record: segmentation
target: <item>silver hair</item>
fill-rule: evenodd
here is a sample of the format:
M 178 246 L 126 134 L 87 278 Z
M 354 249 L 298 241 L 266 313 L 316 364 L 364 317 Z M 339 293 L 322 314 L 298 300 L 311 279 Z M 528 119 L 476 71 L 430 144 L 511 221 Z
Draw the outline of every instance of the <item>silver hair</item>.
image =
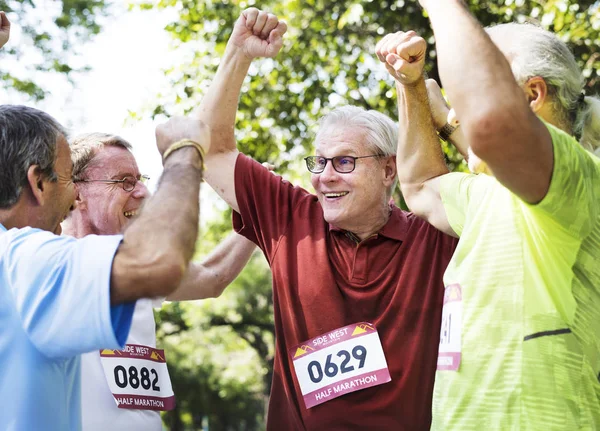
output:
M 119 136 L 105 133 L 94 132 L 79 135 L 73 138 L 70 143 L 71 149 L 71 156 L 73 164 L 73 179 L 78 180 L 85 179 L 85 172 L 97 155 L 99 150 L 105 146 L 115 146 L 124 148 L 131 151 L 133 146 L 127 141 Z
M 387 156 L 391 156 L 396 155 L 398 137 L 398 125 L 387 116 L 374 110 L 366 110 L 362 108 L 354 106 L 343 106 L 335 109 L 320 119 L 319 124 L 320 128 L 317 134 L 317 138 L 325 131 L 335 126 L 358 127 L 363 128 L 367 135 L 367 146 L 377 153 Z
M 386 156 L 395 156 L 397 151 L 398 135 L 398 127 L 397 123 L 387 116 L 375 110 L 366 110 L 359 107 L 349 105 L 336 108 L 319 120 L 319 129 L 317 133 L 316 140 L 323 133 L 334 127 L 359 127 L 365 131 L 367 138 L 366 146 L 376 153 Z M 397 176 L 389 191 L 393 190 L 396 186 L 398 181 Z
M 5 209 L 12 207 L 18 200 L 27 181 L 27 173 L 31 165 L 38 165 L 42 173 L 51 181 L 56 181 L 58 177 L 54 169 L 57 152 L 57 142 L 60 136 L 67 138 L 67 132 L 53 117 L 37 109 L 18 105 L 0 105 L 0 208 Z
M 537 76 L 543 78 L 547 85 L 549 93 L 552 98 L 554 110 L 561 122 L 569 126 L 584 148 L 592 152 L 600 146 L 600 98 L 588 96 L 583 97 L 584 81 L 581 70 L 568 46 L 554 34 L 533 24 L 508 23 L 486 28 L 488 33 L 511 61 L 511 67 L 516 80 L 521 85 L 531 78 Z

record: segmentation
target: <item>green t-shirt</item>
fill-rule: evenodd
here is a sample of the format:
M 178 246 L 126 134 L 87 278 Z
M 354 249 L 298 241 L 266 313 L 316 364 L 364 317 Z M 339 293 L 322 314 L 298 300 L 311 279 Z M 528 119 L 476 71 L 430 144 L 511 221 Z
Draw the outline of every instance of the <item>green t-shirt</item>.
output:
M 460 364 L 457 371 L 437 370 L 434 394 L 432 430 L 446 431 L 491 430 L 538 430 L 543 431 L 600 430 L 600 160 L 587 152 L 570 135 L 548 125 L 553 140 L 554 166 L 550 188 L 545 198 L 535 206 L 525 203 L 503 186 L 494 178 L 486 175 L 448 174 L 442 179 L 441 196 L 451 227 L 461 236 L 458 246 L 445 274 L 445 286 L 460 286 L 461 306 L 453 330 L 460 335 Z

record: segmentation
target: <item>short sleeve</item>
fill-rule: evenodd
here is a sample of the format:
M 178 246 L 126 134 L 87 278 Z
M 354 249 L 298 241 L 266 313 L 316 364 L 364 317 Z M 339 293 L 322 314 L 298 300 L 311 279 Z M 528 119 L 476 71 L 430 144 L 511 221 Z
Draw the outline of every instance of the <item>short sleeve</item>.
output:
M 278 175 L 274 174 L 254 160 L 240 153 L 236 162 L 235 175 L 235 184 L 236 198 L 240 212 L 233 212 L 233 226 L 236 232 L 244 236 L 259 246 L 264 252 L 270 261 L 274 254 L 279 240 L 286 232 L 291 222 L 294 213 L 302 202 L 317 199 L 302 188 L 296 187 Z
M 585 237 L 591 230 L 599 212 L 600 168 L 600 161 L 586 150 L 571 136 L 551 125 L 546 124 L 552 138 L 554 157 L 553 171 L 549 189 L 543 200 L 531 207 L 544 212 L 577 238 Z
M 450 225 L 454 231 L 460 236 L 464 228 L 467 218 L 470 213 L 469 208 L 477 207 L 483 200 L 493 179 L 484 174 L 449 173 L 443 176 L 440 183 L 440 196 Z
M 49 357 L 69 357 L 100 348 L 120 348 L 127 337 L 133 311 L 132 304 L 110 307 L 110 278 L 113 258 L 121 241 L 122 236 L 99 236 L 91 235 L 79 240 L 69 237 L 60 237 L 44 231 L 26 228 L 12 231 L 3 261 L 5 274 L 24 330 L 38 350 Z

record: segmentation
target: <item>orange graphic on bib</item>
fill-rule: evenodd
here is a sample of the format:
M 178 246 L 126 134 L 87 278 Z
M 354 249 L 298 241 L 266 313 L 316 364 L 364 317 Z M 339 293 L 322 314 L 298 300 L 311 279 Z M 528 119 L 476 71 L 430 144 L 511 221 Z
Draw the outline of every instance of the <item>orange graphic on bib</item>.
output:
M 352 336 L 363 334 L 367 332 L 374 332 L 375 328 L 367 324 L 360 324 L 355 327 L 355 328 L 352 334 Z
M 164 357 L 162 357 L 155 351 L 154 350 L 150 356 L 151 359 L 159 361 L 165 362 L 165 361 Z
M 104 349 L 99 353 L 102 355 L 117 355 L 121 356 L 122 354 L 122 352 L 118 350 Z
M 307 345 L 303 345 L 299 347 L 298 347 L 296 352 L 294 356 L 294 358 L 296 358 L 305 354 L 309 352 L 309 350 L 313 351 L 315 350 L 311 347 Z

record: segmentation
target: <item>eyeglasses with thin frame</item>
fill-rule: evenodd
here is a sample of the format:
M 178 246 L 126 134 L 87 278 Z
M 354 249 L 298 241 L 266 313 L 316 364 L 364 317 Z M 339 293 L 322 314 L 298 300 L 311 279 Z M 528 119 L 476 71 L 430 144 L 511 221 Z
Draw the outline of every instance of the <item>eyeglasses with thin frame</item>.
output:
M 139 179 L 132 176 L 128 176 L 122 177 L 124 178 L 120 180 L 100 179 L 96 180 L 82 179 L 77 179 L 73 181 L 74 183 L 81 182 L 99 182 L 112 184 L 121 183 L 122 187 L 123 187 L 124 191 L 129 192 L 133 191 L 138 181 L 145 185 L 151 178 L 147 175 L 140 175 Z
M 353 156 L 337 156 L 332 158 L 328 158 L 320 156 L 309 156 L 304 158 L 308 170 L 312 173 L 318 174 L 323 172 L 326 166 L 328 161 L 331 161 L 334 170 L 339 173 L 350 173 L 354 171 L 357 159 L 376 157 L 381 157 L 383 154 L 375 154 L 373 155 L 361 156 L 357 157 Z

